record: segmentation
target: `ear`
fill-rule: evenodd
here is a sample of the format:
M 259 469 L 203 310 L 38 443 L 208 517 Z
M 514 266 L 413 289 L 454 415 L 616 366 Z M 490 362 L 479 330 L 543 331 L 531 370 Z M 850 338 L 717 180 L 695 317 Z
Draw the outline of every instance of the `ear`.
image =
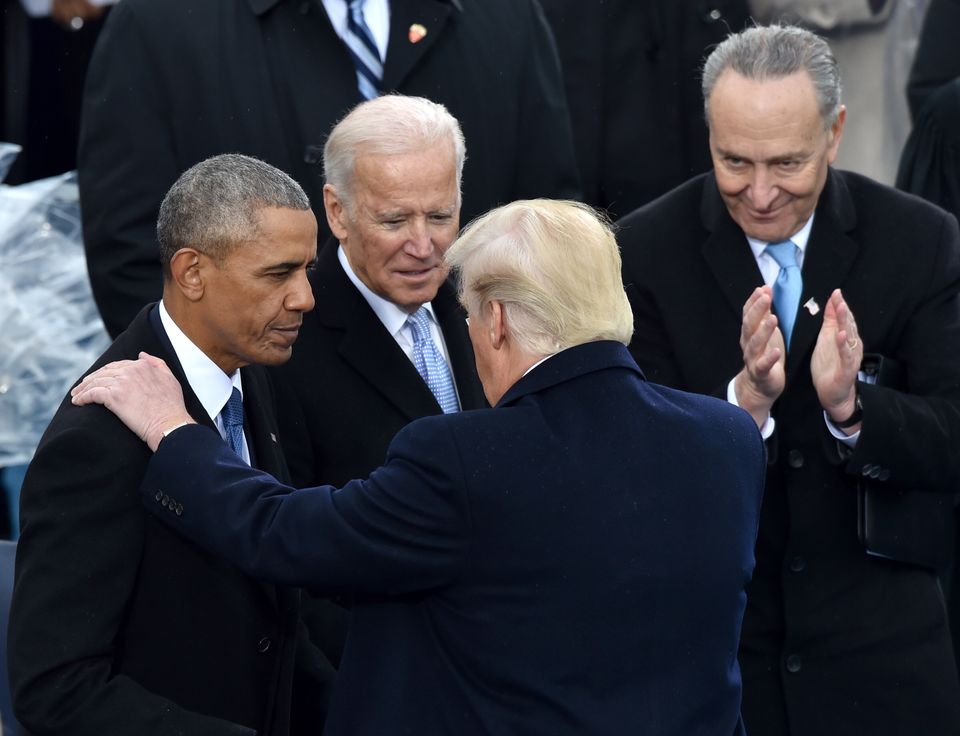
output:
M 180 292 L 190 301 L 197 301 L 202 298 L 204 291 L 204 266 L 213 265 L 209 258 L 192 248 L 187 247 L 179 250 L 172 256 L 170 264 L 171 281 Z
M 328 225 L 332 234 L 342 243 L 347 237 L 347 213 L 343 202 L 337 193 L 335 188 L 330 184 L 325 184 L 323 190 L 324 207 Z
M 839 146 L 843 131 L 846 117 L 846 110 L 845 106 L 841 106 L 839 113 L 829 132 L 830 139 L 828 145 L 828 163 L 833 164 L 838 154 Z
M 503 346 L 506 339 L 507 331 L 503 306 L 499 301 L 493 300 L 488 305 L 490 311 L 489 326 L 489 335 L 492 347 L 496 350 L 500 350 Z

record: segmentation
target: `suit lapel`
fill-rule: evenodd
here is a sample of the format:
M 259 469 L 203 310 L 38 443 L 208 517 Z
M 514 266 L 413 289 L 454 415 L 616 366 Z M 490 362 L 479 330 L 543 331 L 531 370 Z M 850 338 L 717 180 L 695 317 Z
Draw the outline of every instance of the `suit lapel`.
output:
M 356 72 L 346 47 L 334 30 L 321 2 L 280 2 L 263 9 L 259 21 L 261 38 L 260 42 L 272 82 L 269 86 L 275 99 L 285 144 L 291 164 L 288 172 L 304 185 L 318 215 L 322 220 L 322 169 L 320 165 L 322 145 L 333 124 L 361 100 L 356 81 Z
M 331 241 L 323 248 L 315 277 L 316 312 L 321 324 L 339 333 L 337 348 L 343 360 L 410 421 L 423 416 L 441 413 L 440 406 L 410 361 L 343 270 L 337 257 L 337 242 Z
M 456 20 L 451 16 L 460 12 L 458 8 L 459 2 L 454 3 L 437 0 L 393 0 L 391 6 L 390 31 L 386 62 L 384 68 L 383 91 L 387 92 L 396 90 L 420 60 L 437 41 L 447 23 Z M 423 26 L 427 33 L 415 42 L 411 41 L 410 32 L 413 25 Z
M 709 234 L 701 249 L 703 257 L 730 307 L 740 320 L 743 306 L 753 289 L 763 285 L 763 279 L 743 232 L 730 217 L 716 187 L 715 179 L 712 174 L 704 178 L 704 186 L 701 204 L 701 219 Z
M 457 301 L 454 290 L 449 282 L 444 282 L 432 303 L 443 333 L 449 358 L 451 370 L 454 375 L 462 410 L 488 407 L 476 370 L 474 355 L 464 321 L 465 315 Z
M 148 349 L 144 351 L 163 359 L 180 384 L 183 392 L 185 407 L 192 418 L 198 423 L 218 431 L 215 422 L 210 418 L 202 404 L 190 386 L 176 353 L 162 325 L 160 318 L 158 305 L 151 305 L 149 315 L 150 335 L 154 342 L 156 353 Z
M 822 324 L 824 307 L 832 291 L 843 283 L 857 255 L 859 247 L 847 234 L 854 225 L 856 218 L 853 203 L 842 179 L 831 170 L 817 209 L 802 268 L 803 288 L 787 361 L 787 372 L 790 376 L 802 365 L 807 363 Z M 810 309 L 804 307 L 812 298 L 819 308 L 813 315 Z
M 241 370 L 244 390 L 244 407 L 249 430 L 248 442 L 253 446 L 256 467 L 268 473 L 284 483 L 289 483 L 289 476 L 278 440 L 278 431 L 267 378 L 262 369 L 256 366 L 250 366 Z

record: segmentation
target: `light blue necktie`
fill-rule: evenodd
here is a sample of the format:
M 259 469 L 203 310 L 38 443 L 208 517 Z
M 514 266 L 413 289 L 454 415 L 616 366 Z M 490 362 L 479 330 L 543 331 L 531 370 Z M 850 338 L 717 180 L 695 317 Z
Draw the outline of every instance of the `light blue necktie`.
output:
M 780 265 L 780 270 L 773 287 L 773 300 L 781 331 L 784 337 L 786 347 L 789 349 L 791 337 L 797 314 L 802 291 L 802 279 L 801 272 L 797 259 L 797 247 L 791 240 L 769 244 L 765 250 Z
M 344 36 L 344 41 L 347 46 L 356 69 L 359 91 L 365 99 L 369 100 L 379 96 L 383 73 L 383 63 L 372 34 L 364 19 L 362 7 L 364 0 L 348 0 L 348 10 L 347 27 Z
M 220 412 L 220 416 L 224 425 L 227 443 L 238 456 L 243 458 L 243 422 L 244 418 L 242 398 L 238 389 L 234 386 L 231 396 Z
M 444 413 L 452 413 L 460 410 L 452 377 L 448 365 L 432 340 L 430 332 L 430 317 L 426 307 L 421 307 L 406 320 L 413 333 L 414 340 L 413 349 L 413 361 L 417 370 L 433 394 Z

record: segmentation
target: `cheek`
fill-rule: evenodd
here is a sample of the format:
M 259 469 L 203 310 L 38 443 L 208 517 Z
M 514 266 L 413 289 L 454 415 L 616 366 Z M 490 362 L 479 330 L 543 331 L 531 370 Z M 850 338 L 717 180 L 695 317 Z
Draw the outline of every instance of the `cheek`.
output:
M 728 197 L 737 197 L 748 185 L 747 177 L 744 175 L 732 174 L 728 172 L 721 172 L 718 170 L 716 174 L 716 180 L 718 189 L 723 196 Z

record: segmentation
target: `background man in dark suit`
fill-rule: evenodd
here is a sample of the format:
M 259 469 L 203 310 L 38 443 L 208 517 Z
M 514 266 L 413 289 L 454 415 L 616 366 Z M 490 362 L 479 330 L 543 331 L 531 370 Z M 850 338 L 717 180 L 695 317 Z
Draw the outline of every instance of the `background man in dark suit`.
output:
M 744 680 L 744 718 L 747 729 L 757 734 L 951 734 L 960 731 L 960 691 L 939 587 L 933 569 L 868 555 L 858 536 L 858 490 L 863 481 L 891 502 L 907 491 L 953 494 L 958 480 L 960 423 L 960 248 L 956 221 L 935 207 L 854 174 L 831 170 L 845 122 L 838 68 L 824 40 L 795 27 L 757 27 L 729 37 L 706 61 L 703 83 L 714 168 L 621 221 L 625 284 L 633 302 L 636 330 L 630 349 L 653 381 L 726 397 L 750 411 L 767 439 L 769 463 L 754 578 L 750 586 L 740 654 Z M 864 350 L 901 364 L 907 377 L 900 387 L 871 385 L 859 371 Z
M 22 526 L 10 623 L 9 663 L 15 713 L 31 733 L 80 735 L 135 734 L 263 735 L 316 734 L 323 724 L 324 686 L 333 671 L 304 635 L 298 637 L 299 591 L 260 583 L 167 530 L 144 514 L 136 494 L 149 456 L 135 436 L 106 411 L 75 407 L 67 400 L 52 421 L 29 468 L 22 491 Z M 183 390 L 190 416 L 229 440 L 242 460 L 282 478 L 286 476 L 267 378 L 254 364 L 277 364 L 289 358 L 303 313 L 314 306 L 305 271 L 315 261 L 316 223 L 303 190 L 285 174 L 256 159 L 229 154 L 201 162 L 183 175 L 164 199 L 157 228 L 164 271 L 164 301 L 144 309 L 95 366 L 148 351 L 164 358 Z M 169 514 L 182 513 L 183 508 L 169 500 L 163 504 Z
M 461 274 L 471 336 L 485 393 L 495 408 L 423 418 L 408 425 L 392 443 L 386 464 L 366 480 L 296 491 L 218 454 L 216 436 L 197 426 L 180 427 L 163 439 L 144 487 L 164 520 L 261 577 L 356 593 L 353 619 L 326 734 L 358 736 L 399 732 L 426 734 L 572 734 L 740 734 L 740 684 L 735 654 L 758 517 L 764 465 L 760 436 L 747 415 L 719 401 L 648 384 L 625 348 L 633 325 L 620 277 L 619 256 L 611 231 L 586 206 L 540 200 L 506 205 L 475 222 L 447 254 Z M 104 400 L 155 449 L 168 428 L 187 420 L 174 382 L 153 358 L 112 366 L 80 387 L 75 401 Z M 158 488 L 185 507 L 182 517 L 165 511 L 152 500 Z
M 317 270 L 310 276 L 317 309 L 305 318 L 295 358 L 277 370 L 279 435 L 295 486 L 343 483 L 367 475 L 382 463 L 392 437 L 412 419 L 448 411 L 486 407 L 462 313 L 447 279 L 442 257 L 459 230 L 460 182 L 465 156 L 464 139 L 458 123 L 439 103 L 392 94 L 360 104 L 335 126 L 326 142 L 324 202 L 328 224 L 335 238 L 320 251 Z M 346 613 L 336 604 L 304 598 L 303 614 L 313 637 L 335 664 L 339 658 L 346 632 Z M 433 376 L 425 369 L 413 319 L 421 316 L 441 362 Z M 428 383 L 440 372 L 452 379 L 450 396 L 443 408 Z
M 291 174 L 318 205 L 324 183 L 318 163 L 325 135 L 347 111 L 363 100 L 352 56 L 341 36 L 347 29 L 347 0 L 123 0 L 110 15 L 91 63 L 85 95 L 79 157 L 79 179 L 88 263 L 94 294 L 108 330 L 114 335 L 125 327 L 143 304 L 158 298 L 161 281 L 152 226 L 162 195 L 183 169 L 213 154 L 235 151 L 256 156 Z M 473 153 L 464 173 L 464 217 L 468 219 L 504 201 L 531 196 L 578 196 L 579 186 L 559 64 L 550 31 L 535 0 L 365 0 L 366 23 L 382 61 L 381 91 L 423 96 L 445 104 L 461 122 Z
M 750 22 L 750 7 L 746 0 L 540 0 L 555 37 L 561 62 L 583 193 L 583 202 L 605 209 L 613 218 L 625 215 L 710 167 L 706 125 L 702 119 L 698 73 L 707 50 Z

